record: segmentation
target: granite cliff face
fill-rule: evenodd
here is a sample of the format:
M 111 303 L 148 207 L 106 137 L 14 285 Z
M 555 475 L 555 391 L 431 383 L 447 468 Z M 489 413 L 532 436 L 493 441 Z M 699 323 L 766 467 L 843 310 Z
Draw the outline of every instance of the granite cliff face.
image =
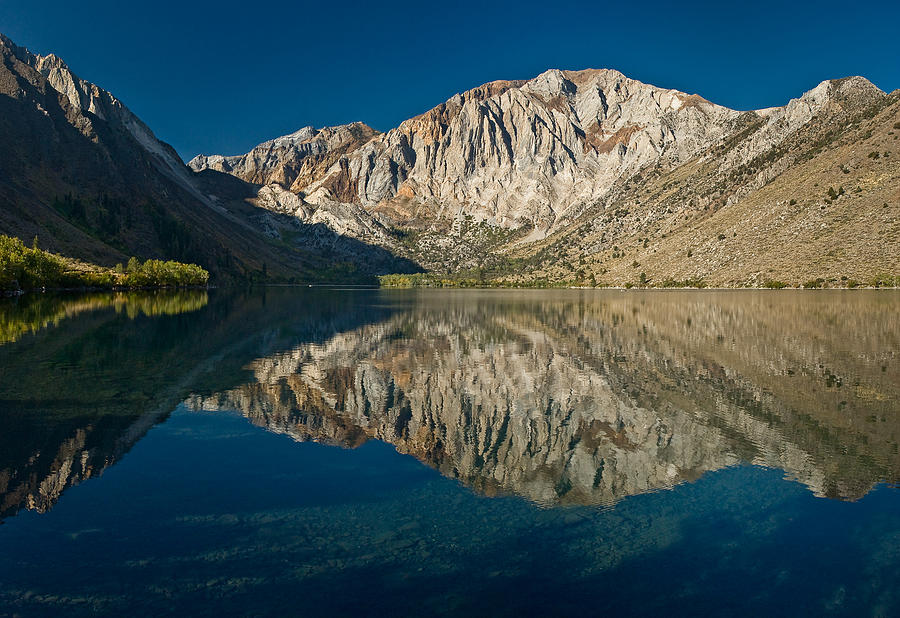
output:
M 900 479 L 900 460 L 897 456 L 899 392 L 891 381 L 897 370 L 880 335 L 888 319 L 889 304 L 845 305 L 747 302 L 726 296 L 649 299 L 648 303 L 625 296 L 598 301 L 579 296 L 555 300 L 511 297 L 506 300 L 450 297 L 430 298 L 386 321 L 251 363 L 257 381 L 217 395 L 190 399 L 193 408 L 239 410 L 255 423 L 295 438 L 353 447 L 371 438 L 382 440 L 486 494 L 515 493 L 540 503 L 611 504 L 627 496 L 668 487 L 741 462 L 779 468 L 818 495 L 855 500 L 879 481 Z M 841 315 L 851 349 L 806 336 Z M 849 317 L 859 308 L 865 316 Z M 862 426 L 853 419 L 870 418 Z
M 42 56 L 17 47 L 5 36 L 2 41 L 6 49 L 15 49 L 19 59 L 36 70 L 52 88 L 66 98 L 77 117 L 71 121 L 87 138 L 94 140 L 98 138 L 91 121 L 94 117 L 109 124 L 121 127 L 151 155 L 158 169 L 197 197 L 203 198 L 190 181 L 190 175 L 180 158 L 171 146 L 159 140 L 148 127 L 121 102 L 110 93 L 76 76 L 61 58 L 53 54 Z
M 643 84 L 612 70 L 561 71 L 552 69 L 529 81 L 489 83 L 464 93 L 380 136 L 360 123 L 317 132 L 310 127 L 263 144 L 240 157 L 198 156 L 189 164 L 194 170 L 217 169 L 263 185 L 274 183 L 304 197 L 310 204 L 353 203 L 389 214 L 396 223 L 425 208 L 431 216 L 451 220 L 468 216 L 507 228 L 529 226 L 543 231 L 580 214 L 580 209 L 602 196 L 616 182 L 651 162 L 682 162 L 734 130 L 731 123 L 740 113 L 710 103 L 697 96 Z M 298 173 L 301 159 L 309 173 Z M 347 156 L 323 158 L 325 152 Z
M 728 123 L 739 114 L 694 96 L 646 85 L 609 70 L 575 72 L 552 70 L 526 82 L 494 82 L 456 96 L 436 108 L 375 139 L 329 170 L 325 178 L 305 188 L 311 202 L 332 200 L 353 201 L 372 208 L 399 197 L 398 214 L 402 217 L 404 200 L 425 205 L 438 216 L 452 219 L 466 215 L 504 227 L 515 228 L 527 225 L 541 231 L 580 214 L 579 209 L 601 197 L 614 182 L 655 161 L 683 161 L 728 133 Z

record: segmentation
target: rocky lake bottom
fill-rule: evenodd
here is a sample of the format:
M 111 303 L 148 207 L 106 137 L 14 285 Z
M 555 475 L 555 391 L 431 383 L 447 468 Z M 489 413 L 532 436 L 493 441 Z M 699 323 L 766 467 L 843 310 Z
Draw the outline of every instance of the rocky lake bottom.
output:
M 359 615 L 594 615 L 895 615 L 900 610 L 900 293 L 894 290 L 810 291 L 381 290 L 271 287 L 239 292 L 226 290 L 80 295 L 29 295 L 0 304 L 0 616 L 87 615 Z

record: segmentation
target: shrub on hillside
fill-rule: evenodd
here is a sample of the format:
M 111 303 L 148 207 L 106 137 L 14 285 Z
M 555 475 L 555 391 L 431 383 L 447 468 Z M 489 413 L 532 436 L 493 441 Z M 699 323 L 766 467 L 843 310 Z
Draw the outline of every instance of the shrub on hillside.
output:
M 0 289 L 10 290 L 61 285 L 64 281 L 65 269 L 65 264 L 63 260 L 54 255 L 37 249 L 37 238 L 32 248 L 27 247 L 19 238 L 0 235 Z
M 165 261 L 150 259 L 141 264 L 136 258 L 130 258 L 122 284 L 127 287 L 153 287 L 176 286 L 190 286 L 205 285 L 208 280 L 208 271 L 196 265 L 182 263 L 175 261 Z
M 135 257 L 129 261 L 127 269 L 108 269 L 81 265 L 75 270 L 61 257 L 37 248 L 37 238 L 32 247 L 28 247 L 18 238 L 0 235 L 0 290 L 23 290 L 41 288 L 60 288 L 167 287 L 207 285 L 209 273 L 199 266 L 172 261 L 148 260 L 142 264 Z

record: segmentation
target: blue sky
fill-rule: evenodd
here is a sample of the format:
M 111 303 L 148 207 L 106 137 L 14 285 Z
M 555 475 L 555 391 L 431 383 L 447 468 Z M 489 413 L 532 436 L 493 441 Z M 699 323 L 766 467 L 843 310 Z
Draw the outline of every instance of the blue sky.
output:
M 58 53 L 77 74 L 113 92 L 187 159 L 199 153 L 240 154 L 259 142 L 307 125 L 323 126 L 361 120 L 383 131 L 449 98 L 453 94 L 494 79 L 527 79 L 549 68 L 614 68 L 638 80 L 701 95 L 712 101 L 742 110 L 783 104 L 825 79 L 861 74 L 886 91 L 900 88 L 900 2 L 758 2 L 741 6 L 728 2 L 635 2 L 593 3 L 562 0 L 428 4 L 408 1 L 334 2 L 243 1 L 193 2 L 162 0 L 147 2 L 44 0 L 0 0 L 0 32 L 38 53 Z

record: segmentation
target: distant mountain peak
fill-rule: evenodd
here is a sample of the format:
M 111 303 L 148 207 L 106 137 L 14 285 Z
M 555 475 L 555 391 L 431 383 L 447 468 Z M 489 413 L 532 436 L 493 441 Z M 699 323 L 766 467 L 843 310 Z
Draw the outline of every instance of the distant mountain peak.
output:
M 197 155 L 187 164 L 195 171 L 211 170 L 232 174 L 252 183 L 263 185 L 275 183 L 289 189 L 299 178 L 301 182 L 310 182 L 306 174 L 314 167 L 327 161 L 329 165 L 343 155 L 378 135 L 376 130 L 361 122 L 353 122 L 348 124 L 319 128 L 305 126 L 294 132 L 261 143 L 243 155 L 226 156 L 220 155 Z

